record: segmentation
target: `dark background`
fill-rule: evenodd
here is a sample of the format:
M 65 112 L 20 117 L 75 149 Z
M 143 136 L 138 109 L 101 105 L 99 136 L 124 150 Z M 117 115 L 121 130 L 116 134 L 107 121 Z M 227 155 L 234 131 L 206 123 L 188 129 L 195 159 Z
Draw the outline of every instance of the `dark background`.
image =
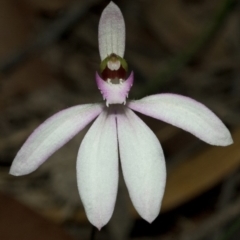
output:
M 129 98 L 135 99 L 155 93 L 172 92 L 191 97 L 203 103 L 215 112 L 231 130 L 235 144 L 226 148 L 209 146 L 191 135 L 165 123 L 141 116 L 153 130 L 161 142 L 165 153 L 168 173 L 167 185 L 161 213 L 151 226 L 140 218 L 133 208 L 121 176 L 117 203 L 114 214 L 108 225 L 96 234 L 96 239 L 111 239 L 122 240 L 126 239 L 197 240 L 240 240 L 240 108 L 240 8 L 238 0 L 121 0 L 114 2 L 121 8 L 126 24 L 126 45 L 125 56 L 130 68 L 135 74 L 135 82 Z M 22 177 L 13 177 L 8 174 L 11 163 L 18 150 L 29 135 L 38 125 L 57 111 L 78 104 L 100 101 L 101 96 L 96 86 L 94 77 L 100 63 L 98 48 L 98 24 L 101 12 L 110 1 L 98 0 L 93 1 L 69 0 L 0 0 L 0 239 L 5 240 L 90 239 L 91 226 L 87 220 L 77 192 L 75 167 L 78 148 L 86 130 L 82 132 L 54 155 L 33 174 Z

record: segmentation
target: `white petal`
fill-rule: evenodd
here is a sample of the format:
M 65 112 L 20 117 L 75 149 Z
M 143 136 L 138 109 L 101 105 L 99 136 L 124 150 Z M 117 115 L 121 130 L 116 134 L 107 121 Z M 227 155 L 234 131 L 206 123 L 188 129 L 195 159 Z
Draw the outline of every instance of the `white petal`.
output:
M 115 115 L 107 112 L 107 110 L 100 114 L 87 133 L 83 140 L 79 150 L 77 161 L 77 179 L 80 196 L 82 200 L 89 221 L 100 230 L 110 219 L 113 212 L 117 194 L 118 176 L 118 151 L 117 144 L 116 121 Z
M 122 113 L 117 115 L 117 124 L 119 143 L 120 156 L 124 178 L 132 201 L 135 208 L 138 212 L 140 216 L 149 222 L 151 222 L 158 216 L 164 192 L 166 180 L 166 172 L 164 156 L 160 143 L 154 134 L 144 122 L 133 112 L 129 109 L 125 108 Z
M 103 104 L 86 104 L 72 107 L 61 111 L 57 113 L 48 119 L 35 130 L 26 141 L 22 147 L 17 154 L 13 162 L 10 170 L 10 174 L 17 176 L 27 174 L 32 172 L 38 168 L 45 160 L 72 138 L 88 124 L 95 118 L 99 115 L 103 108 Z
M 124 53 L 125 49 L 125 25 L 124 20 L 122 14 L 120 10 L 116 4 L 112 2 L 110 2 L 107 6 L 102 13 L 99 24 L 99 32 L 98 36 L 99 42 L 99 48 L 101 60 L 103 60 L 108 56 L 114 53 L 123 58 Z
M 128 104 L 130 108 L 141 113 L 155 118 L 166 122 L 183 129 L 191 133 L 202 140 L 208 143 L 213 145 L 226 146 L 232 144 L 233 140 L 229 131 L 219 118 L 210 110 L 202 104 L 190 98 L 179 95 L 173 94 L 159 94 L 146 97 L 137 101 L 133 101 Z

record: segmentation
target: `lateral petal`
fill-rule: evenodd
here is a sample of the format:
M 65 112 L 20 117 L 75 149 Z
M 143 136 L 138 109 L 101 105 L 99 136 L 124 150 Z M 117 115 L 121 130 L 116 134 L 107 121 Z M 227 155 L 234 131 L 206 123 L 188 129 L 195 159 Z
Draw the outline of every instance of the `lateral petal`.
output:
M 158 94 L 156 95 L 149 96 L 139 100 L 135 101 L 131 101 L 128 106 L 132 109 L 141 113 L 163 121 L 164 121 L 191 133 L 202 140 L 208 143 L 213 145 L 226 146 L 232 144 L 233 142 L 231 135 L 229 131 L 220 119 L 209 109 L 204 105 L 188 97 L 183 96 L 175 94 Z
M 147 125 L 133 112 L 127 108 L 123 108 L 121 112 L 117 116 L 117 124 L 119 143 L 120 158 L 124 177 L 131 199 L 135 208 L 139 212 L 140 216 L 149 222 L 151 222 L 158 216 L 165 188 L 166 178 L 166 171 L 164 155 L 160 144 L 157 138 Z
M 100 230 L 111 218 L 114 208 L 116 199 L 118 182 L 118 149 L 117 144 L 116 121 L 115 114 L 111 112 L 111 107 L 103 111 L 95 121 L 87 133 L 82 142 L 78 153 L 77 164 L 77 180 L 79 192 L 89 221 Z
M 48 119 L 43 123 L 31 134 L 17 154 L 13 162 L 9 173 L 16 176 L 28 174 L 32 172 L 38 168 L 42 163 L 56 151 L 72 138 L 88 124 L 95 118 L 99 115 L 103 108 L 103 104 L 86 104 L 72 107 L 61 111 L 57 113 Z

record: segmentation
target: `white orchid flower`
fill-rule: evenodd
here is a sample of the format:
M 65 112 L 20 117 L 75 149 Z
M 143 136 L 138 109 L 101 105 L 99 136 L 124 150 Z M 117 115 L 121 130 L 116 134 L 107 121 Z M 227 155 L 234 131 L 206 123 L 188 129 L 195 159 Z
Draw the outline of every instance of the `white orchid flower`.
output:
M 86 126 L 96 118 L 83 140 L 80 147 L 77 158 L 77 180 L 80 196 L 88 218 L 91 223 L 99 229 L 109 221 L 113 212 L 117 194 L 119 172 L 118 159 L 119 154 L 124 178 L 133 204 L 139 215 L 150 223 L 158 216 L 165 188 L 166 178 L 165 160 L 162 148 L 157 138 L 145 123 L 135 114 L 133 110 L 154 118 L 164 121 L 187 131 L 204 141 L 212 145 L 225 146 L 229 145 L 233 142 L 229 131 L 218 117 L 204 105 L 190 98 L 174 94 L 159 94 L 146 97 L 140 100 L 126 101 L 134 78 L 132 72 L 127 78 L 127 64 L 124 59 L 125 41 L 125 25 L 121 10 L 111 1 L 101 15 L 99 26 L 99 47 L 101 59 L 101 69 L 100 74 L 96 73 L 96 81 L 106 103 L 99 103 L 80 105 L 63 110 L 49 118 L 34 131 L 26 141 L 16 156 L 10 170 L 10 174 L 17 176 L 28 174 L 34 171 L 42 164 L 56 151 L 65 144 Z

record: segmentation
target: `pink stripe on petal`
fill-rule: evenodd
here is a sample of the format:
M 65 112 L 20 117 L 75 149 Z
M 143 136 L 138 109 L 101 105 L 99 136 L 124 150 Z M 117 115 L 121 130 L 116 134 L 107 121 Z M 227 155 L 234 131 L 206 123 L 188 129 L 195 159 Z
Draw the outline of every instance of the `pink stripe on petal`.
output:
M 99 44 L 99 48 L 101 60 L 103 60 L 108 56 L 114 53 L 123 58 L 124 53 L 125 49 L 125 25 L 124 20 L 122 14 L 120 10 L 116 4 L 112 2 L 110 2 L 107 6 L 102 13 L 99 24 L 99 31 L 98 36 Z
M 188 97 L 183 96 L 174 94 L 158 94 L 156 95 L 149 96 L 139 100 L 135 101 L 131 101 L 128 106 L 132 109 L 141 113 L 166 122 L 183 129 L 191 133 L 202 140 L 208 143 L 213 145 L 226 146 L 232 144 L 233 142 L 231 135 L 229 131 L 219 118 L 210 110 L 202 104 Z
M 10 174 L 18 176 L 28 174 L 32 172 L 38 168 L 42 163 L 56 151 L 72 138 L 88 124 L 95 118 L 98 116 L 103 109 L 103 104 L 86 104 L 72 107 L 61 111 L 57 113 L 48 119 L 43 123 L 31 134 L 17 154 L 13 162 L 10 170 Z
M 151 222 L 158 216 L 165 188 L 166 178 L 166 172 L 164 155 L 160 144 L 157 138 L 147 125 L 131 110 L 125 107 L 122 107 L 122 111 L 119 111 L 117 115 L 117 124 L 119 144 L 120 157 L 124 178 L 132 201 L 135 208 L 142 218 L 143 218 L 149 222 Z
M 78 154 L 77 163 L 77 181 L 80 195 L 89 221 L 100 230 L 108 222 L 112 215 L 114 208 L 117 194 L 118 176 L 118 149 L 117 144 L 116 121 L 115 114 L 110 112 L 111 108 L 101 113 L 89 130 L 82 141 Z

